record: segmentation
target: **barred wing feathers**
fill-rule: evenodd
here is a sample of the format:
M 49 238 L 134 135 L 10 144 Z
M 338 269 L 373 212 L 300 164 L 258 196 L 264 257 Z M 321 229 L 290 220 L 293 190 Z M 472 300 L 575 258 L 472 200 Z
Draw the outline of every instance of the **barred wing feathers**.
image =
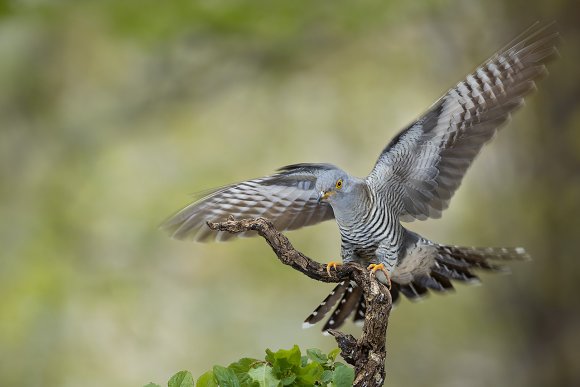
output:
M 334 218 L 331 207 L 325 202 L 318 203 L 318 194 L 315 189 L 318 174 L 334 167 L 328 164 L 296 164 L 281 168 L 275 175 L 249 180 L 217 189 L 199 200 L 189 205 L 167 220 L 161 227 L 169 232 L 175 239 L 190 239 L 198 241 L 227 240 L 236 236 L 252 236 L 256 233 L 251 231 L 239 234 L 231 234 L 226 232 L 212 231 L 206 225 L 206 221 L 225 221 L 230 215 L 237 219 L 256 217 L 264 217 L 269 219 L 278 230 L 292 230 L 311 225 Z
M 459 186 L 466 171 L 485 143 L 492 138 L 500 126 L 508 120 L 511 113 L 523 104 L 523 98 L 535 89 L 535 81 L 546 74 L 545 62 L 557 55 L 559 36 L 553 23 L 543 27 L 536 23 L 504 49 L 498 52 L 435 103 L 424 115 L 396 136 L 383 151 L 367 179 L 369 185 L 386 193 L 398 208 L 401 220 L 410 221 L 416 219 L 439 218 L 442 211 L 448 207 L 451 198 Z

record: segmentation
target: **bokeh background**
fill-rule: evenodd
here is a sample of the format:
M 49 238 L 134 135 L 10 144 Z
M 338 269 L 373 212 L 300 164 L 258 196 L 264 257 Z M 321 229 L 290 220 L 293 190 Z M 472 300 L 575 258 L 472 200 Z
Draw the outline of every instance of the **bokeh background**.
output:
M 524 246 L 534 255 L 534 262 L 514 264 L 512 276 L 483 275 L 484 287 L 458 286 L 455 295 L 431 297 L 418 305 L 404 300 L 392 314 L 388 336 L 387 384 L 395 386 L 580 386 L 580 70 L 580 5 L 575 0 L 355 1 L 115 1 L 1 0 L 0 5 L 0 386 L 140 386 L 150 381 L 164 383 L 176 370 L 189 369 L 197 376 L 215 364 L 227 364 L 243 356 L 262 357 L 264 348 L 310 347 L 335 348 L 333 339 L 320 335 L 319 328 L 301 330 L 301 321 L 327 293 L 332 285 L 316 283 L 281 265 L 261 239 L 206 245 L 171 240 L 156 227 L 168 216 L 190 200 L 189 193 L 272 172 L 276 167 L 297 162 L 333 162 L 360 176 L 366 174 L 389 139 L 483 60 L 536 20 L 557 20 L 564 38 L 560 60 L 550 66 L 551 73 L 509 125 L 479 157 L 441 220 L 409 224 L 411 228 L 439 242 L 462 245 Z M 322 262 L 339 257 L 339 239 L 336 225 L 329 223 L 287 234 L 298 249 Z

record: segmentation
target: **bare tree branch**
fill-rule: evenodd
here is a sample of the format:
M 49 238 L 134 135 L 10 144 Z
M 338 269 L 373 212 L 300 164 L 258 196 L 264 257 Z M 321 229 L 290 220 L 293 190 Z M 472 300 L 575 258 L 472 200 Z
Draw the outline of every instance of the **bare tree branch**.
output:
M 354 386 L 369 387 L 382 386 L 385 379 L 386 337 L 389 316 L 392 306 L 392 300 L 389 290 L 372 275 L 368 269 L 354 262 L 339 266 L 329 274 L 326 269 L 326 265 L 316 262 L 295 249 L 287 238 L 277 230 L 269 220 L 263 218 L 236 220 L 230 217 L 226 222 L 207 223 L 211 229 L 233 233 L 238 233 L 253 230 L 263 237 L 272 248 L 281 262 L 301 272 L 311 278 L 319 281 L 336 283 L 345 280 L 354 280 L 363 291 L 366 304 L 366 313 L 361 338 L 355 339 L 352 335 L 348 335 L 336 330 L 329 330 L 336 340 L 341 351 L 342 357 L 355 368 L 355 375 Z

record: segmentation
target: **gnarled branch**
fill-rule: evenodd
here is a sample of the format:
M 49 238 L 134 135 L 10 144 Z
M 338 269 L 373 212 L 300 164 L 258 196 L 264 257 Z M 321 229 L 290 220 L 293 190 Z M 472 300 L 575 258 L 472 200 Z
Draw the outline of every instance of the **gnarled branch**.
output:
M 386 335 L 388 320 L 392 305 L 392 299 L 387 287 L 381 283 L 364 267 L 355 263 L 349 263 L 340 266 L 328 273 L 325 265 L 316 262 L 295 249 L 287 238 L 277 230 L 269 220 L 263 218 L 236 220 L 230 217 L 227 221 L 215 223 L 211 222 L 206 223 L 211 229 L 233 233 L 238 233 L 251 230 L 255 231 L 267 241 L 281 262 L 301 272 L 311 278 L 319 281 L 336 283 L 345 280 L 353 280 L 362 289 L 366 304 L 366 312 L 361 338 L 355 339 L 352 335 L 348 335 L 336 330 L 329 330 L 336 340 L 346 362 L 354 366 L 355 370 L 354 386 L 369 387 L 382 386 L 385 379 Z

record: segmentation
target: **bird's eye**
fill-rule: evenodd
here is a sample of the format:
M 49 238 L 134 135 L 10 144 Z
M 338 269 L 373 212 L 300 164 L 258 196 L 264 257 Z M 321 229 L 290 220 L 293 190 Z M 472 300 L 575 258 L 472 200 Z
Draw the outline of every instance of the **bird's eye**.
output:
M 341 189 L 343 185 L 343 183 L 342 179 L 338 179 L 340 180 L 337 180 L 336 185 L 336 189 Z

